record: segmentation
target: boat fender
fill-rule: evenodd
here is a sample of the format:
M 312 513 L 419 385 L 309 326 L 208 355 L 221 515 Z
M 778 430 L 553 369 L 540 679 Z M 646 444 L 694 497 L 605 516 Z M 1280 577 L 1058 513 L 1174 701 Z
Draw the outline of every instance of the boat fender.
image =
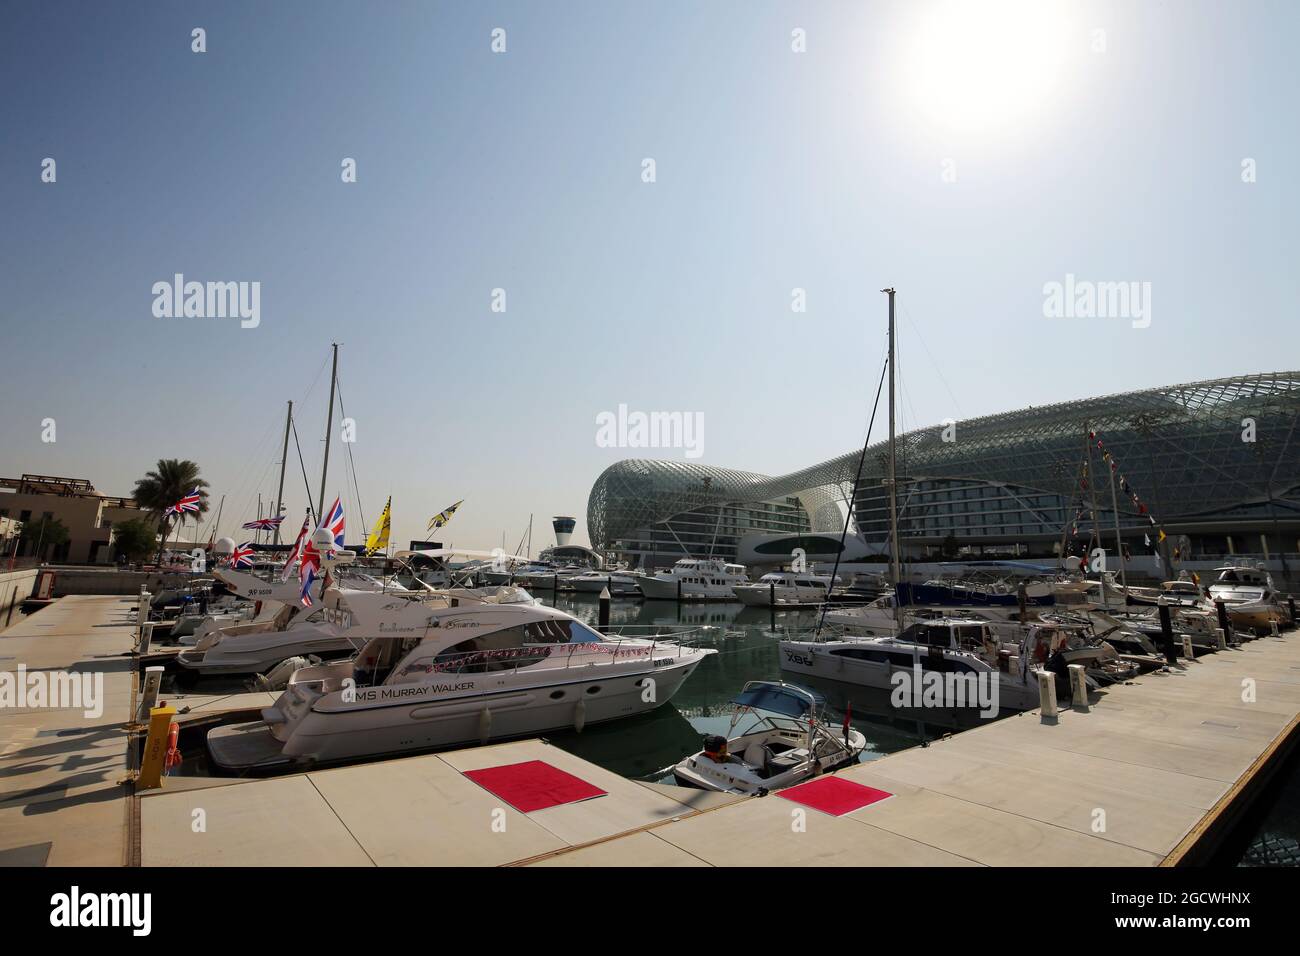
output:
M 575 731 L 581 733 L 585 725 L 585 699 L 579 698 L 575 704 L 574 717 L 574 727 Z
M 169 776 L 173 769 L 181 764 L 182 760 L 178 745 L 179 731 L 179 723 L 171 722 L 169 728 L 167 750 L 164 763 L 164 770 Z
M 489 739 L 492 721 L 492 714 L 489 707 L 484 706 L 480 713 L 478 723 L 479 739 L 481 744 L 486 744 Z

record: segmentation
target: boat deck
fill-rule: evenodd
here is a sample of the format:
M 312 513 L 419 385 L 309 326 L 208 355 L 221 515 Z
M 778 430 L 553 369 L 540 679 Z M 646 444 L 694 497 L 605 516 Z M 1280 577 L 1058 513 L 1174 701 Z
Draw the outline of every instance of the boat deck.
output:
M 106 703 L 102 719 L 88 720 L 78 710 L 5 711 L 1 715 L 0 773 L 9 785 L 0 796 L 0 863 L 67 865 L 716 865 L 1156 865 L 1181 861 L 1280 757 L 1300 721 L 1300 634 L 1265 638 L 1151 673 L 1097 695 L 1088 711 L 1063 710 L 1054 723 L 1033 711 L 850 768 L 835 776 L 889 793 L 888 797 L 837 817 L 777 796 L 749 799 L 631 781 L 535 739 L 266 778 L 167 777 L 163 789 L 136 795 L 120 782 L 128 772 L 127 724 L 133 705 L 131 598 L 67 597 L 0 635 L 0 669 L 47 667 L 104 671 Z M 540 759 L 607 792 L 602 796 L 525 813 L 513 808 L 464 774 L 472 770 Z M 168 695 L 168 701 L 196 716 L 265 706 L 275 695 Z

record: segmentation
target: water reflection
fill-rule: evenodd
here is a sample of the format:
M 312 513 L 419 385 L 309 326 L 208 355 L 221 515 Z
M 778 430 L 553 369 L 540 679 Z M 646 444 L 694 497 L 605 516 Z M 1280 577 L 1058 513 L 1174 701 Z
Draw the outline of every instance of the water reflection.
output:
M 547 739 L 576 755 L 627 777 L 663 782 L 673 764 L 699 749 L 704 734 L 727 734 L 732 713 L 731 701 L 747 681 L 793 679 L 780 669 L 777 641 L 788 634 L 806 633 L 817 625 L 817 609 L 772 610 L 741 605 L 615 600 L 611 606 L 610 627 L 686 625 L 713 628 L 695 640 L 699 644 L 716 648 L 718 653 L 705 659 L 668 704 L 645 716 L 588 728 L 581 732 L 554 733 Z M 851 722 L 868 740 L 861 760 L 869 760 L 931 740 L 980 721 L 973 711 L 897 708 L 890 704 L 889 692 L 799 675 L 798 682 L 825 696 L 829 721 L 838 724 L 851 706 Z M 593 625 L 598 624 L 599 603 L 595 595 L 540 595 L 544 602 Z

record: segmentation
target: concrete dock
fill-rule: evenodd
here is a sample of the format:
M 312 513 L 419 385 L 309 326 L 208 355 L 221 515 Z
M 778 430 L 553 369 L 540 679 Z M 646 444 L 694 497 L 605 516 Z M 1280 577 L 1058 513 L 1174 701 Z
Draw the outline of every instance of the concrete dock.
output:
M 838 817 L 774 796 L 750 800 L 628 780 L 536 739 L 261 779 L 167 777 L 161 790 L 137 794 L 120 782 L 129 770 L 126 725 L 132 710 L 131 631 L 123 598 L 65 598 L 0 636 L 0 671 L 18 665 L 104 669 L 107 701 L 102 719 L 88 722 L 74 711 L 1 712 L 0 863 L 66 865 L 522 865 L 717 866 L 740 865 L 1053 865 L 1152 866 L 1193 861 L 1208 835 L 1240 805 L 1243 794 L 1300 734 L 1300 633 L 1256 640 L 1099 693 L 1088 711 L 1063 710 L 1054 724 L 1033 711 L 850 768 L 837 776 L 890 795 Z M 466 771 L 540 759 L 605 791 L 605 796 L 524 813 L 465 776 Z M 265 705 L 270 694 L 167 696 L 191 715 Z

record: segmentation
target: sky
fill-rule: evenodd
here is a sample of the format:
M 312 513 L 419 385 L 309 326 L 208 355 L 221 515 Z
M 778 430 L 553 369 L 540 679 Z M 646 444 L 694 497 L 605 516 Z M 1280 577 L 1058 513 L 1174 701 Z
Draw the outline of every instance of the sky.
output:
M 584 541 L 588 492 L 602 469 L 625 457 L 670 458 L 778 475 L 851 451 L 863 442 L 885 345 L 886 285 L 897 289 L 902 429 L 1102 394 L 1297 366 L 1299 8 L 1289 2 L 725 2 L 41 3 L 0 4 L 0 395 L 0 472 L 85 476 L 103 493 L 125 495 L 159 457 L 197 460 L 229 534 L 275 496 L 286 402 L 292 400 L 312 499 L 319 493 L 331 341 L 340 343 L 339 391 L 356 440 L 345 446 L 336 420 L 325 503 L 342 493 L 352 541 L 392 495 L 394 542 L 423 538 L 429 515 L 466 500 L 439 539 L 462 548 L 516 547 L 534 514 L 533 552 L 551 542 L 550 516 L 572 514 Z M 244 329 L 237 317 L 155 316 L 155 282 L 260 282 L 258 325 Z M 604 447 L 596 423 L 620 407 L 700 416 L 702 440 L 691 448 Z M 1047 287 L 1081 283 L 1136 283 L 1122 314 L 1049 315 Z M 295 527 L 309 495 L 291 442 L 284 500 Z

